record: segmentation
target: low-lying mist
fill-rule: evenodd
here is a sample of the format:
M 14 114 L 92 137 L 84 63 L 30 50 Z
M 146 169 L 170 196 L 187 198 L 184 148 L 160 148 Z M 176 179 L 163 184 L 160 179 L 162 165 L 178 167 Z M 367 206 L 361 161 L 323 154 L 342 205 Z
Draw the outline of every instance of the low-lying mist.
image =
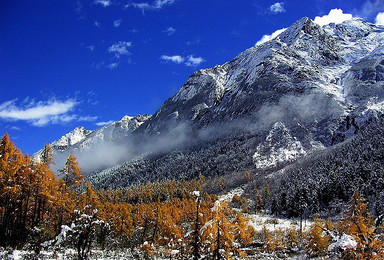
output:
M 92 145 L 92 147 L 84 149 L 74 149 L 73 153 L 77 158 L 84 173 L 88 174 L 111 167 L 123 162 L 132 160 L 139 157 L 147 157 L 153 155 L 164 154 L 176 149 L 182 149 L 194 146 L 198 144 L 214 142 L 215 140 L 233 135 L 239 133 L 249 133 L 254 134 L 270 130 L 273 124 L 279 121 L 287 125 L 300 123 L 303 125 L 312 125 L 329 117 L 340 116 L 342 112 L 342 107 L 333 99 L 328 96 L 316 94 L 312 94 L 299 96 L 293 95 L 285 95 L 277 102 L 272 104 L 268 103 L 263 105 L 256 111 L 250 115 L 228 120 L 224 122 L 214 123 L 199 127 L 197 123 L 192 121 L 176 122 L 171 120 L 164 129 L 160 133 L 144 134 L 133 133 L 117 142 L 100 142 Z M 55 154 L 56 167 L 52 167 L 56 170 L 62 169 L 69 154 L 68 153 Z

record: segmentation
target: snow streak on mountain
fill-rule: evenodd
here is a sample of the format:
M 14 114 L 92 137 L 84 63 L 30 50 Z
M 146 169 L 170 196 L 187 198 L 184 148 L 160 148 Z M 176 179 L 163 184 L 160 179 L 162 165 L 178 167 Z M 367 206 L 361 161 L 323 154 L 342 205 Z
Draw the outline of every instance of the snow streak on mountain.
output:
M 219 175 L 241 170 L 258 170 L 285 165 L 320 149 L 326 149 L 357 134 L 371 121 L 384 114 L 384 27 L 371 24 L 359 18 L 354 18 L 339 24 L 318 25 L 308 18 L 302 18 L 273 39 L 244 51 L 231 61 L 213 68 L 200 70 L 191 75 L 177 93 L 163 104 L 153 116 L 124 117 L 122 120 L 94 131 L 88 131 L 80 127 L 52 143 L 56 160 L 61 161 L 72 152 L 78 157 L 81 167 L 90 174 L 89 178 L 95 185 L 116 187 L 165 178 L 192 178 L 202 174 L 208 176 Z

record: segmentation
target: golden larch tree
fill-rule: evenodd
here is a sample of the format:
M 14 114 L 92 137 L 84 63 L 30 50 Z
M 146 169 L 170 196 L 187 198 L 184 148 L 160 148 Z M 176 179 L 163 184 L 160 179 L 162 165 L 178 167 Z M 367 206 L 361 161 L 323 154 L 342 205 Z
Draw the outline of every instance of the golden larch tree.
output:
M 77 158 L 72 154 L 70 154 L 65 164 L 64 168 L 59 171 L 64 175 L 64 180 L 67 186 L 79 186 L 83 184 L 84 175 L 82 175 L 82 171 L 79 166 L 78 163 Z

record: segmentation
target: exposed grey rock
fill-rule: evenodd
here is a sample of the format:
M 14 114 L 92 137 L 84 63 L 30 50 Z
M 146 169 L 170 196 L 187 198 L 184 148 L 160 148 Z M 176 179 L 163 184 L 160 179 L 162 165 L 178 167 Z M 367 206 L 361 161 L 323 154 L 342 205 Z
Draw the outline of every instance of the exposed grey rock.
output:
M 194 72 L 176 94 L 165 102 L 152 117 L 137 118 L 121 121 L 84 135 L 82 140 L 68 147 L 73 150 L 87 148 L 91 154 L 101 146 L 92 146 L 96 141 L 118 143 L 117 150 L 124 146 L 122 152 L 127 154 L 117 160 L 120 164 L 89 177 L 94 184 L 102 186 L 122 186 L 164 178 L 191 178 L 201 174 L 207 175 L 224 174 L 243 169 L 254 170 L 290 163 L 319 149 L 326 149 L 355 135 L 373 119 L 384 113 L 384 28 L 355 18 L 336 25 L 332 24 L 320 26 L 308 18 L 302 18 L 275 38 L 262 44 L 249 48 L 227 63 Z

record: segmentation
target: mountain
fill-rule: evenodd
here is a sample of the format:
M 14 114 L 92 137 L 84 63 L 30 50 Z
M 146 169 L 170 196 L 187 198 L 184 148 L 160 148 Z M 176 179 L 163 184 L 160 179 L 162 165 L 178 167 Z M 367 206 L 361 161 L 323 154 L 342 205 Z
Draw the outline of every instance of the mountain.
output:
M 114 149 L 116 147 L 117 149 L 117 143 L 122 142 L 135 130 L 152 116 L 148 115 L 140 115 L 132 117 L 126 115 L 119 121 L 114 122 L 99 129 L 95 130 L 87 130 L 83 127 L 77 127 L 73 130 L 50 144 L 52 149 L 57 167 L 61 169 L 70 153 L 71 153 L 79 157 L 81 166 L 86 171 L 104 167 L 112 166 L 125 158 L 124 150 Z M 43 149 L 42 149 L 33 155 L 36 160 L 40 160 Z M 98 157 L 99 155 L 101 160 L 100 162 L 89 162 Z M 105 150 L 110 150 L 110 156 L 108 157 L 104 156 Z M 102 153 L 97 153 L 100 149 Z M 95 156 L 93 159 L 90 157 Z
M 117 163 L 114 167 L 100 170 L 104 167 L 89 168 L 89 179 L 95 186 L 110 187 L 124 186 L 167 178 L 192 178 L 199 175 L 214 176 L 244 170 L 255 172 L 270 168 L 278 170 L 319 150 L 326 150 L 355 136 L 369 126 L 371 121 L 381 117 L 384 111 L 384 28 L 356 18 L 341 23 L 320 26 L 308 18 L 302 18 L 270 41 L 251 47 L 227 63 L 194 72 L 176 94 L 165 102 L 152 117 L 145 117 L 136 128 L 113 135 L 113 149 L 126 154 L 110 164 Z M 79 149 L 95 137 L 95 133 L 78 129 L 78 142 L 63 150 Z M 90 161 L 102 160 L 111 149 L 95 146 L 87 150 L 87 154 L 101 154 Z M 81 165 L 85 153 L 80 153 L 79 160 Z M 100 136 L 106 131 L 99 129 Z

